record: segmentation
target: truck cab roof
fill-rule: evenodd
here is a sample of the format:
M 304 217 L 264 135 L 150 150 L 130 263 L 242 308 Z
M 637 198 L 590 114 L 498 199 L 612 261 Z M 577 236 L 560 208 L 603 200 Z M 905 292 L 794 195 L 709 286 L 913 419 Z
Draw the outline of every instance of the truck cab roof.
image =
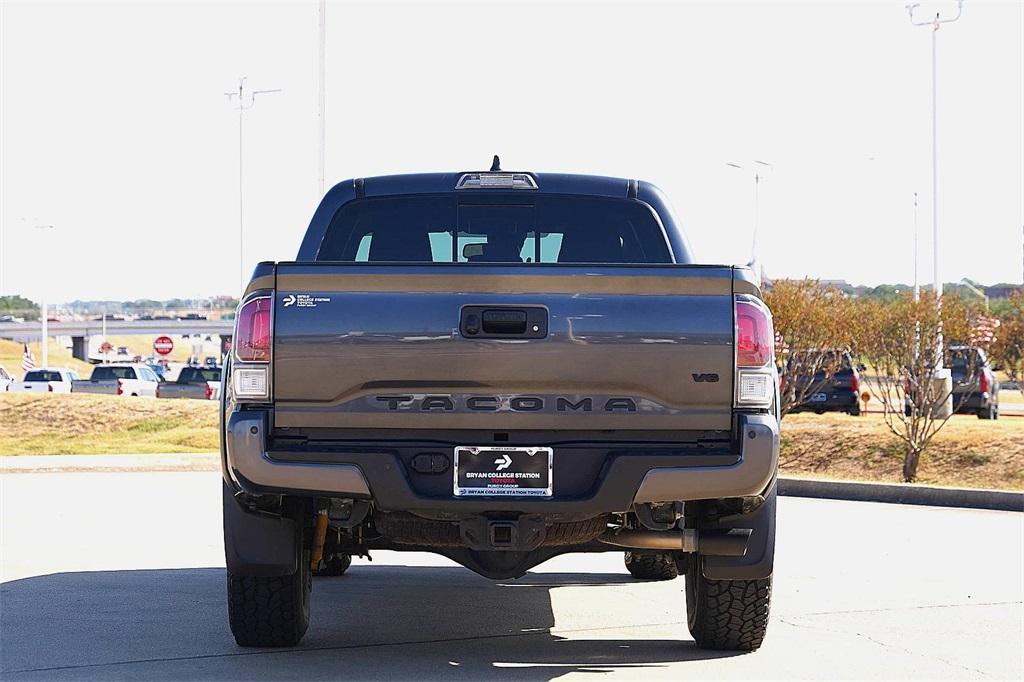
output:
M 635 201 L 646 205 L 656 214 L 664 229 L 676 263 L 689 264 L 694 262 L 691 248 L 664 195 L 659 188 L 649 182 L 606 176 L 518 171 L 465 171 L 378 176 L 346 180 L 335 185 L 324 197 L 314 215 L 300 247 L 296 260 L 301 262 L 314 260 L 332 219 L 345 204 L 361 199 L 393 196 L 453 194 L 470 200 L 488 195 L 501 195 L 523 197 L 532 195 L 601 197 Z

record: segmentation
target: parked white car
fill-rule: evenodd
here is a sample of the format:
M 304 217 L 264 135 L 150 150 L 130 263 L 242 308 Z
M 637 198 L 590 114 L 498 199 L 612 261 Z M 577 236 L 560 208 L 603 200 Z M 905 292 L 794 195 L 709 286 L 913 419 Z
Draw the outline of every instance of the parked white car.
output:
M 118 364 L 99 365 L 95 368 L 89 380 L 80 380 L 72 382 L 72 392 L 114 395 L 155 397 L 159 379 L 155 372 L 145 364 Z
M 1 364 L 0 367 L 0 390 L 6 390 L 7 388 L 14 380 L 13 378 Z
M 77 372 L 65 367 L 56 368 L 42 368 L 28 371 L 21 382 L 12 382 L 7 388 L 7 392 L 18 393 L 70 393 L 72 389 L 72 382 L 79 379 Z

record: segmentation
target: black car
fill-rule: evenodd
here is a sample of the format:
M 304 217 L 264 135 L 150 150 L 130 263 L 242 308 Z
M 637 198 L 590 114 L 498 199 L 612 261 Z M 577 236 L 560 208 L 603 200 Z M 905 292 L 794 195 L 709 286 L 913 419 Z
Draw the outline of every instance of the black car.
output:
M 849 352 L 837 350 L 811 351 L 813 358 L 808 358 L 806 365 L 822 367 L 809 382 L 809 388 L 799 388 L 800 392 L 806 391 L 806 398 L 790 412 L 814 412 L 820 415 L 828 411 L 845 412 L 853 416 L 859 416 L 861 411 L 860 402 L 860 379 L 858 371 L 864 369 L 863 365 L 855 365 Z M 782 382 L 786 382 L 786 375 L 790 372 L 783 372 Z M 830 378 L 828 370 L 835 368 Z

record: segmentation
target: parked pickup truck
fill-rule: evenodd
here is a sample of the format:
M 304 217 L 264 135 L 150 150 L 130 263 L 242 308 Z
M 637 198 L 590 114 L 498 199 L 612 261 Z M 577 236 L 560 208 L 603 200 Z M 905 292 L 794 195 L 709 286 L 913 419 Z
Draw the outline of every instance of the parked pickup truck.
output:
M 72 382 L 80 378 L 75 371 L 62 367 L 60 368 L 47 368 L 31 370 L 27 372 L 21 382 L 14 382 L 9 385 L 7 391 L 14 393 L 70 393 L 72 389 Z
M 766 633 L 773 564 L 779 431 L 772 319 L 749 269 L 698 264 L 660 190 L 645 182 L 599 177 L 492 171 L 381 177 L 342 182 L 327 193 L 313 217 L 294 262 L 259 263 L 239 305 L 222 400 L 223 513 L 230 629 L 242 646 L 294 646 L 308 629 L 311 574 L 341 575 L 355 556 L 379 549 L 437 552 L 490 579 L 510 579 L 555 556 L 570 552 L 627 551 L 631 572 L 647 578 L 685 573 L 687 623 L 699 647 L 728 650 L 757 650 Z
M 89 380 L 78 380 L 72 382 L 72 392 L 130 396 L 135 397 L 139 396 L 154 397 L 159 379 L 152 369 L 143 364 L 108 364 L 95 367 Z
M 189 366 L 182 368 L 175 382 L 162 382 L 157 386 L 156 397 L 163 399 L 185 398 L 210 400 L 219 398 L 221 387 L 221 367 L 195 367 Z

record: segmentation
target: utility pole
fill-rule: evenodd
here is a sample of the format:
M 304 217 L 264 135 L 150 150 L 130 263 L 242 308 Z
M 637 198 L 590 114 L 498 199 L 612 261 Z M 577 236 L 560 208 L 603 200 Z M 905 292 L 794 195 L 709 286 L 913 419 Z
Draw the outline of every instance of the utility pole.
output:
M 325 137 L 326 121 L 325 116 L 326 94 L 326 0 L 320 0 L 318 14 L 318 142 L 318 201 L 325 195 Z
M 237 97 L 238 123 L 239 140 L 238 145 L 239 201 L 239 272 L 240 292 L 245 289 L 245 281 L 243 260 L 244 246 L 244 224 L 243 175 L 243 124 L 245 111 L 253 107 L 257 95 L 279 92 L 282 89 L 254 90 L 247 90 L 245 82 L 248 78 L 244 76 L 239 78 L 237 91 L 223 93 L 232 101 Z

